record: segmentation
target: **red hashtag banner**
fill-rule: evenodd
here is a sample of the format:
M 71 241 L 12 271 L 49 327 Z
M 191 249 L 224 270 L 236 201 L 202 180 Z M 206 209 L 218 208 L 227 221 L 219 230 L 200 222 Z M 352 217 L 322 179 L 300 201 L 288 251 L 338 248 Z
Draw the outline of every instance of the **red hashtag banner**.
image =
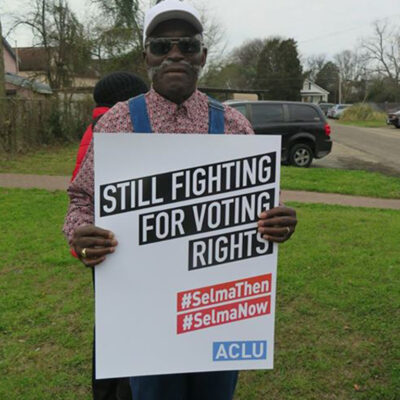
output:
M 181 292 L 177 293 L 177 312 L 187 311 L 198 308 L 205 307 L 214 306 L 218 304 L 235 301 L 246 298 L 266 294 L 271 292 L 271 274 L 266 274 L 258 276 L 224 283 Z
M 264 315 L 270 314 L 270 295 L 256 298 L 205 309 L 177 315 L 177 333 L 180 334 L 224 324 L 230 323 L 246 319 L 257 317 Z

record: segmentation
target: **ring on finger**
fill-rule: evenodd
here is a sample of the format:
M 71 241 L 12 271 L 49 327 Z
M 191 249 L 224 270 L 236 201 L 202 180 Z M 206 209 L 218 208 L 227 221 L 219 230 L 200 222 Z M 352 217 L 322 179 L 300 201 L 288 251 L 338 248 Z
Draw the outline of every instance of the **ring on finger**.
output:
M 287 231 L 286 235 L 289 235 L 291 232 L 290 228 L 286 226 L 287 227 L 285 227 Z
M 82 258 L 87 258 L 87 250 L 88 249 L 84 248 L 81 250 L 81 254 Z

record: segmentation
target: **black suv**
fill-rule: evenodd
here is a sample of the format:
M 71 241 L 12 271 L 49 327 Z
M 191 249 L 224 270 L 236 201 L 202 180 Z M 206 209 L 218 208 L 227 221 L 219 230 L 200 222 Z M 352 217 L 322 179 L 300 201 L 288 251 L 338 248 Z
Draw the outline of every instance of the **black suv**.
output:
M 330 153 L 332 146 L 332 142 L 330 138 L 331 129 L 327 122 L 325 117 L 318 105 L 310 103 L 279 101 L 227 101 L 226 104 L 240 111 L 251 123 L 256 134 L 278 134 L 282 136 L 282 163 L 294 165 L 300 167 L 309 167 L 314 158 L 321 158 Z

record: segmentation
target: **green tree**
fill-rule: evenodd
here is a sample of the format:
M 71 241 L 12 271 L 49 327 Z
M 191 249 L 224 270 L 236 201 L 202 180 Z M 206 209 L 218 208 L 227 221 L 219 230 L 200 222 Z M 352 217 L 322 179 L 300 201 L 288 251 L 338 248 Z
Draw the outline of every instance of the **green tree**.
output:
M 240 46 L 234 49 L 231 54 L 223 59 L 211 60 L 201 81 L 201 84 L 211 87 L 243 89 L 250 89 L 254 88 L 258 58 L 265 41 L 260 39 L 253 39 L 255 40 L 247 41 Z
M 260 54 L 257 65 L 256 84 L 258 89 L 264 89 L 269 91 L 265 98 L 277 100 L 300 100 L 300 91 L 303 85 L 303 76 L 296 43 L 293 39 L 272 38 L 267 40 Z
M 245 42 L 240 46 L 233 50 L 231 58 L 232 58 L 232 62 L 240 66 L 241 74 L 242 74 L 239 88 L 243 89 L 248 88 L 252 89 L 255 88 L 256 79 L 257 73 L 257 68 L 259 57 L 266 43 L 266 39 L 254 39 Z
M 213 62 L 209 65 L 206 72 L 203 76 L 200 82 L 200 86 L 205 86 L 217 88 L 242 89 L 249 88 L 246 84 L 246 77 L 243 70 L 242 66 L 236 63 L 233 63 L 228 60 L 219 63 Z
M 315 81 L 317 85 L 321 86 L 321 87 L 330 92 L 328 99 L 329 102 L 337 103 L 339 101 L 338 97 L 339 77 L 339 69 L 335 63 L 329 61 L 324 64 L 321 70 L 317 73 Z

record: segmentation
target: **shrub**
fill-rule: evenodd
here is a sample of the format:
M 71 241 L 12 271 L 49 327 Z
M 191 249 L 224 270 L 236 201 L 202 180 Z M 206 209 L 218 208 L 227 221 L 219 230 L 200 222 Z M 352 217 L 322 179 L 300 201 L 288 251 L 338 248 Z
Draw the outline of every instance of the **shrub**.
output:
M 340 119 L 344 121 L 377 121 L 386 119 L 386 114 L 381 112 L 375 111 L 372 107 L 367 104 L 359 103 L 361 104 L 356 104 L 350 107 L 344 111 Z

